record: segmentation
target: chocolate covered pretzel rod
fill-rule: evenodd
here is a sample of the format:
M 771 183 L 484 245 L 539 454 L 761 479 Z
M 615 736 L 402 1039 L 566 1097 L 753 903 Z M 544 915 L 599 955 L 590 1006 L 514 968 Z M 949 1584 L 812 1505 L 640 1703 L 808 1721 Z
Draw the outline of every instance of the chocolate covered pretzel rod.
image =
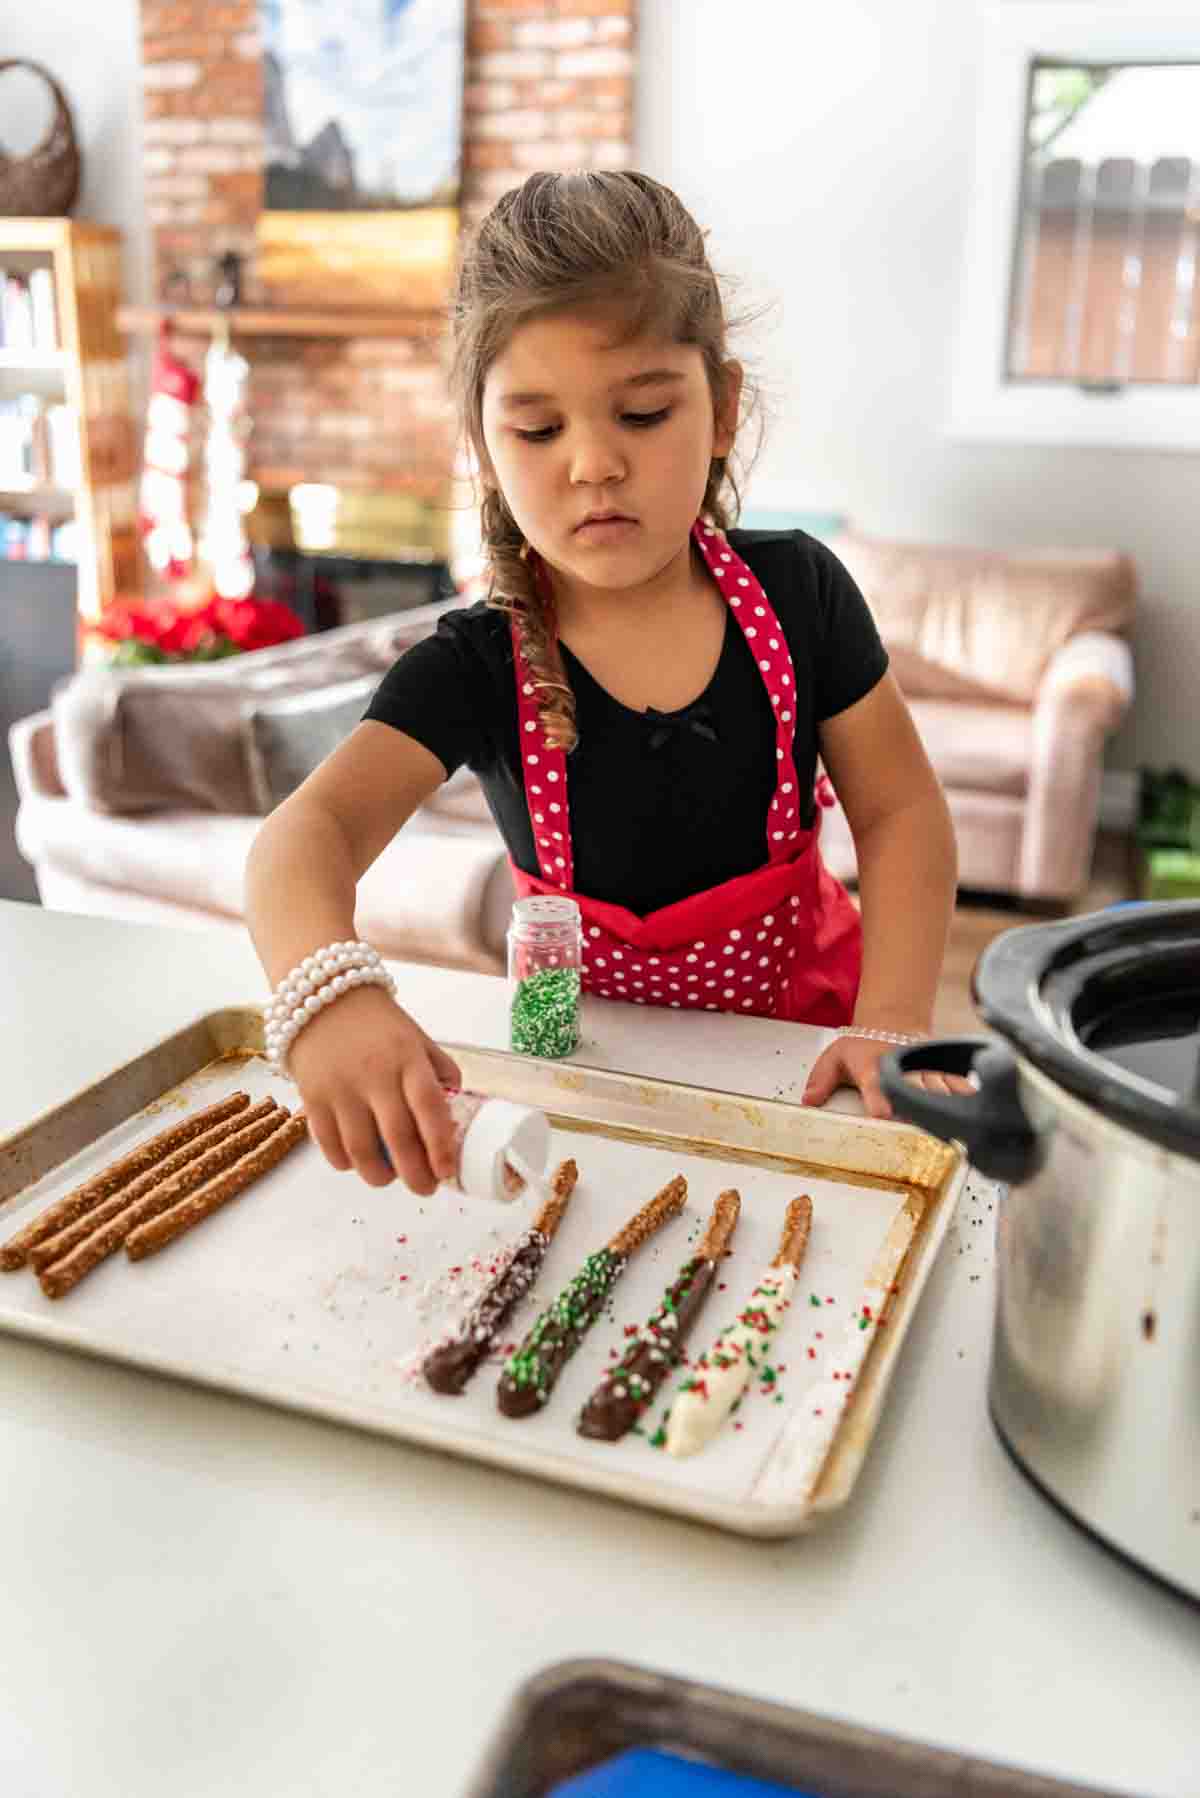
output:
M 303 1112 L 291 1116 L 260 1145 L 182 1201 L 132 1232 L 126 1239 L 126 1251 L 131 1260 L 139 1260 L 160 1250 L 211 1215 L 272 1168 L 305 1138 L 308 1132 L 308 1120 Z
M 722 1331 L 712 1349 L 696 1363 L 672 1404 L 666 1426 L 665 1446 L 672 1455 L 682 1458 L 694 1454 L 710 1440 L 743 1394 L 759 1362 L 758 1355 L 787 1308 L 808 1243 L 812 1216 L 812 1200 L 806 1194 L 789 1203 L 778 1252 L 751 1293 L 750 1301 L 730 1327 Z
M 657 1391 L 679 1359 L 687 1337 L 711 1289 L 718 1266 L 736 1226 L 741 1203 L 738 1191 L 730 1189 L 719 1196 L 696 1254 L 683 1265 L 655 1313 L 633 1339 L 618 1363 L 607 1371 L 582 1410 L 577 1425 L 580 1435 L 613 1442 L 624 1436 L 652 1402 Z
M 0 1269 L 11 1272 L 23 1266 L 32 1247 L 84 1215 L 175 1150 L 215 1124 L 249 1107 L 250 1098 L 247 1092 L 236 1092 L 223 1100 L 177 1122 L 64 1196 L 0 1247 Z
M 439 1343 L 426 1355 L 421 1368 L 431 1389 L 446 1395 L 460 1394 L 485 1358 L 491 1353 L 513 1309 L 533 1286 L 577 1181 L 579 1173 L 574 1159 L 568 1159 L 559 1166 L 551 1182 L 551 1194 L 536 1216 L 532 1226 L 519 1236 L 494 1277 L 451 1336 Z
M 125 1187 L 56 1234 L 38 1243 L 30 1250 L 28 1259 L 35 1272 L 41 1273 L 45 1268 L 62 1259 L 103 1225 L 116 1218 L 162 1183 L 241 1130 L 280 1110 L 275 1099 L 267 1099 L 219 1123 L 187 1143 Z
M 289 1118 L 285 1109 L 273 1105 L 270 1112 L 240 1129 L 184 1167 L 169 1179 L 151 1183 L 149 1189 L 88 1235 L 65 1256 L 40 1270 L 39 1279 L 43 1292 L 52 1299 L 64 1296 L 122 1245 L 134 1231 L 181 1201 L 187 1194 L 203 1186 L 223 1170 L 233 1166 L 267 1140 Z
M 687 1197 L 687 1180 L 677 1175 L 603 1248 L 593 1253 L 552 1305 L 538 1319 L 517 1352 L 505 1364 L 497 1392 L 498 1407 L 507 1417 L 520 1418 L 536 1412 L 547 1400 L 561 1372 L 601 1312 L 614 1283 L 624 1269 L 631 1254 L 659 1228 L 682 1209 Z

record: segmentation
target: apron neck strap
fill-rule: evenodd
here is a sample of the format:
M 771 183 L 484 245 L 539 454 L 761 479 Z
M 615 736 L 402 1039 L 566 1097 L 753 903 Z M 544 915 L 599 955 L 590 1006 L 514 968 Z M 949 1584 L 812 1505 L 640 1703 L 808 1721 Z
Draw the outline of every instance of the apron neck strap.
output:
M 802 835 L 800 795 L 793 750 L 796 709 L 795 671 L 787 641 L 774 610 L 756 576 L 719 531 L 699 518 L 692 528 L 692 538 L 741 631 L 763 679 L 775 722 L 776 783 L 767 818 L 767 861 L 781 862 L 791 858 Z M 542 726 L 537 688 L 524 656 L 521 618 L 514 612 L 510 617 L 522 773 L 541 879 L 567 893 L 573 890 L 573 860 L 567 796 L 567 756 L 547 741 Z M 534 577 L 549 598 L 549 576 L 535 550 L 527 558 Z M 557 636 L 552 603 L 550 609 L 555 643 Z

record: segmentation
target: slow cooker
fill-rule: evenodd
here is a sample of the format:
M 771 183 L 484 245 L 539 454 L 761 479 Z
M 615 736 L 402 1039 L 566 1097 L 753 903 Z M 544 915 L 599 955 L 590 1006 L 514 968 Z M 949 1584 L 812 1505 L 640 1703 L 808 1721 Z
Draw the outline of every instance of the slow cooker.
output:
M 994 1424 L 1019 1465 L 1051 1499 L 1108 1545 L 1184 1593 L 1200 1599 L 1200 903 L 1132 904 L 1068 921 L 1008 930 L 985 950 L 972 977 L 976 1007 L 996 1037 L 937 1039 L 888 1055 L 881 1067 L 882 1086 L 898 1116 L 963 1145 L 975 1167 L 1006 1184 L 997 1227 L 998 1292 L 989 1393 Z M 970 1076 L 971 1094 L 928 1093 L 906 1076 L 933 1067 Z

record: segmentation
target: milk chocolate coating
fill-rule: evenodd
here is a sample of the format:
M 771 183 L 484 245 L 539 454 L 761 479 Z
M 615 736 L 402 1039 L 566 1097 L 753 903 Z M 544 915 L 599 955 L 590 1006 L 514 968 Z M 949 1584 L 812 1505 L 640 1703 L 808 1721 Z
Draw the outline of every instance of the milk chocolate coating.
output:
M 706 1298 L 715 1275 L 715 1262 L 696 1258 L 685 1264 L 657 1311 L 630 1346 L 620 1361 L 608 1371 L 583 1408 L 577 1425 L 580 1435 L 611 1442 L 620 1439 L 637 1421 L 680 1356 L 686 1338 Z
M 421 1368 L 429 1386 L 440 1394 L 459 1395 L 492 1348 L 513 1308 L 530 1291 L 544 1260 L 549 1240 L 541 1231 L 529 1230 L 521 1237 L 507 1266 L 497 1274 L 465 1317 L 452 1338 L 434 1347 L 425 1358 Z
M 594 1252 L 553 1304 L 540 1316 L 515 1355 L 506 1362 L 497 1393 L 498 1408 L 508 1417 L 519 1418 L 533 1414 L 545 1403 L 562 1370 L 602 1311 L 614 1282 L 626 1265 L 626 1259 L 607 1248 Z

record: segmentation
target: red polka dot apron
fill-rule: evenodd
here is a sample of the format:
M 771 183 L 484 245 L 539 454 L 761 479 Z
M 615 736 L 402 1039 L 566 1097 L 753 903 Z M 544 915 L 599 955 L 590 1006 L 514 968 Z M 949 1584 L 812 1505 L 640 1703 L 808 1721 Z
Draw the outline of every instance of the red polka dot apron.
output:
M 802 828 L 799 785 L 794 761 L 795 673 L 787 642 L 770 602 L 754 574 L 719 533 L 698 522 L 692 534 L 762 673 L 776 721 L 776 787 L 768 810 L 764 866 L 643 916 L 574 891 L 567 755 L 547 743 L 540 723 L 536 691 L 521 652 L 519 624 L 513 626 L 520 741 L 525 787 L 541 878 L 513 868 L 518 895 L 559 895 L 575 898 L 583 919 L 583 989 L 600 997 L 682 1009 L 732 1011 L 829 1026 L 851 1022 L 861 969 L 861 928 L 858 914 L 844 888 L 826 871 L 818 849 L 820 806 L 812 829 Z

